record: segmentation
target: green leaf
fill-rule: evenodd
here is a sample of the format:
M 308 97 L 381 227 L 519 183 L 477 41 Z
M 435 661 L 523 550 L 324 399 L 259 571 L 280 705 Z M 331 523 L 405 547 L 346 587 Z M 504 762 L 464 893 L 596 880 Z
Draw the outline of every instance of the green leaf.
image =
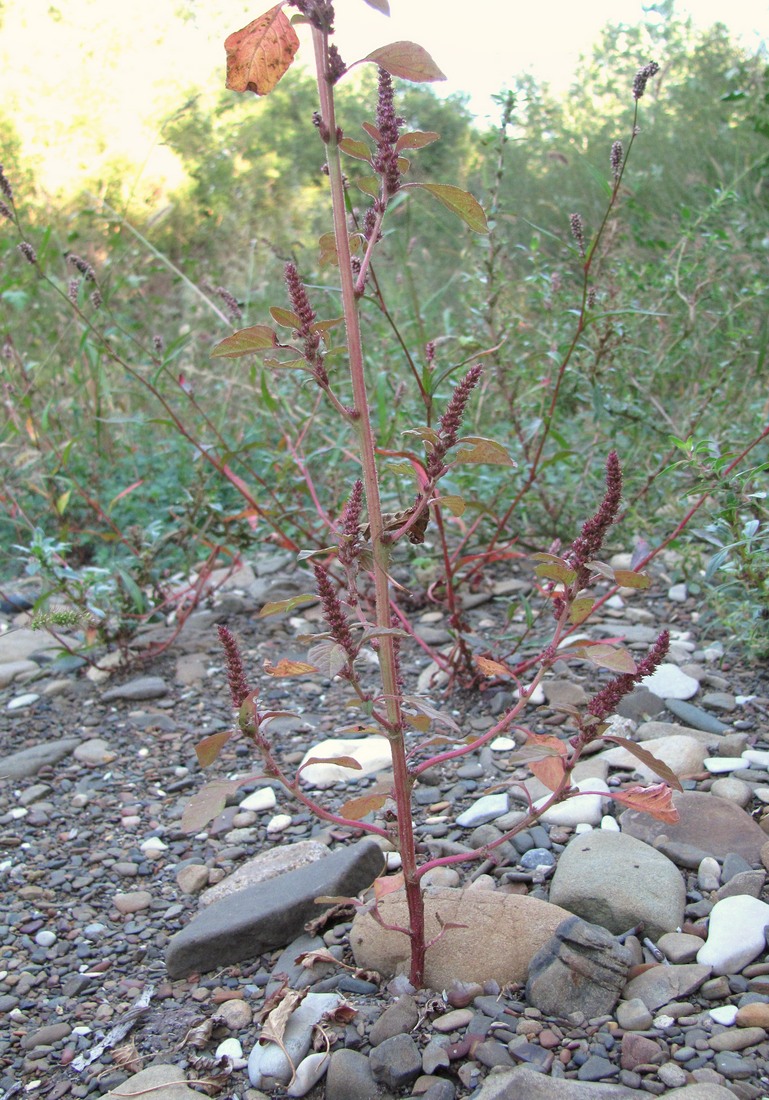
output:
M 318 596 L 315 594 L 300 594 L 289 599 L 273 602 L 266 603 L 261 609 L 258 614 L 259 619 L 275 614 L 292 610 L 296 607 L 311 603 L 318 603 Z
M 513 467 L 517 465 L 508 453 L 505 447 L 495 441 L 482 437 L 472 437 L 460 438 L 459 443 L 465 445 L 457 452 L 452 460 L 451 465 L 463 463 L 480 463 Z
M 594 603 L 592 597 L 581 597 L 574 600 L 570 608 L 569 615 L 569 621 L 574 625 L 578 625 L 585 621 L 590 615 L 593 609 Z
M 642 590 L 650 587 L 651 581 L 648 575 L 634 571 L 618 569 L 614 571 L 614 578 L 617 584 L 622 587 Z
M 414 82 L 430 82 L 447 79 L 445 75 L 438 67 L 425 49 L 417 44 L 409 41 L 399 41 L 375 50 L 361 60 L 371 61 L 392 75 Z
M 266 350 L 278 346 L 277 334 L 269 326 L 257 325 L 239 330 L 218 343 L 211 351 L 211 357 L 239 358 L 245 355 Z
M 535 573 L 538 577 L 554 581 L 566 585 L 572 584 L 576 578 L 576 572 L 563 563 L 545 563 L 536 567 Z
M 634 674 L 638 671 L 633 658 L 628 650 L 601 643 L 594 645 L 576 647 L 573 652 L 575 656 L 585 659 L 598 666 L 623 674 Z
M 291 329 L 300 329 L 302 326 L 301 318 L 294 312 L 278 307 L 271 307 L 269 311 L 274 321 L 283 327 Z
M 427 191 L 436 197 L 444 206 L 462 219 L 472 231 L 479 233 L 488 233 L 488 227 L 485 213 L 479 202 L 468 192 L 454 185 L 418 183 L 409 183 L 402 186 L 402 190 L 409 188 L 420 188 Z
M 330 640 L 319 643 L 311 648 L 308 653 L 308 657 L 311 663 L 315 665 L 321 675 L 330 680 L 334 678 L 348 663 L 348 655 L 342 646 Z
M 363 141 L 345 137 L 339 143 L 340 150 L 352 158 L 365 161 L 370 163 L 371 159 L 371 148 Z
M 410 131 L 399 136 L 395 148 L 397 153 L 404 149 L 418 149 L 423 148 L 431 144 L 440 139 L 440 135 L 436 132 L 422 131 Z
M 379 196 L 380 188 L 380 182 L 378 176 L 367 176 L 355 180 L 356 187 L 364 193 L 376 198 Z
M 449 510 L 454 516 L 458 517 L 464 514 L 466 507 L 466 502 L 461 496 L 455 495 L 442 495 L 436 499 L 435 503 Z

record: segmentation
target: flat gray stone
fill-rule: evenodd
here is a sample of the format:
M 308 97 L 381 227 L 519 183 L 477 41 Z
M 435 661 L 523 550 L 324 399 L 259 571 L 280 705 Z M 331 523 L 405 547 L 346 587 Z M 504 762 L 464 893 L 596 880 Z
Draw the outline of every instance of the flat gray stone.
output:
M 8 662 L 25 660 L 31 658 L 33 654 L 41 654 L 62 649 L 62 643 L 43 630 L 34 630 L 26 628 L 20 628 L 0 634 L 0 665 Z M 73 639 L 73 648 L 77 647 Z
M 168 694 L 168 686 L 162 678 L 157 676 L 144 676 L 114 687 L 105 692 L 102 696 L 102 702 L 108 702 L 118 700 L 138 701 L 164 697 Z
M 18 779 L 27 778 L 35 775 L 46 765 L 53 766 L 66 756 L 72 753 L 77 746 L 81 743 L 79 738 L 68 738 L 59 740 L 46 742 L 28 749 L 23 750 L 0 759 L 0 778 Z
M 107 1094 L 104 1100 L 124 1100 L 127 1094 L 152 1096 L 152 1100 L 199 1100 L 201 1094 L 186 1085 L 188 1074 L 177 1066 L 169 1064 L 161 1064 L 152 1066 L 132 1076 Z
M 719 734 L 730 728 L 713 715 L 706 712 L 700 708 L 683 700 L 668 698 L 666 702 L 667 709 L 683 722 L 690 726 L 708 733 Z
M 370 1068 L 368 1055 L 349 1049 L 337 1049 L 332 1053 L 325 1083 L 325 1100 L 385 1100 L 393 1095 L 376 1083 Z
M 681 1000 L 697 989 L 707 980 L 711 973 L 711 966 L 693 963 L 689 964 L 665 966 L 660 965 L 643 972 L 634 978 L 625 986 L 622 997 L 628 1001 L 639 997 L 651 1012 L 671 1002 Z
M 246 888 L 221 901 L 213 903 L 193 918 L 189 925 L 171 939 L 166 956 L 167 971 L 172 978 L 179 978 L 195 972 L 204 972 L 234 963 L 286 945 L 302 933 L 306 922 L 320 912 L 314 898 L 323 895 L 353 896 L 369 886 L 383 870 L 384 860 L 381 850 L 374 840 L 367 839 L 350 846 L 338 849 L 321 860 L 295 871 L 270 879 L 269 890 L 260 885 Z
M 648 1095 L 621 1085 L 584 1082 L 562 1078 L 555 1078 L 536 1071 L 527 1066 L 519 1066 L 512 1070 L 500 1072 L 488 1077 L 479 1091 L 473 1094 L 473 1100 L 544 1100 L 638 1100 L 639 1095 Z

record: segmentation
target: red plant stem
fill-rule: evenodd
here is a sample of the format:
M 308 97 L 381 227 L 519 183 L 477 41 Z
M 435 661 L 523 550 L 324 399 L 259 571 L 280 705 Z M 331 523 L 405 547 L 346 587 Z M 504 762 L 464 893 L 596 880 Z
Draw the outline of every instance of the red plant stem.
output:
M 314 26 L 312 32 L 322 122 L 325 135 L 336 247 L 343 301 L 350 372 L 354 402 L 352 422 L 357 430 L 371 539 L 377 627 L 390 628 L 390 603 L 388 574 L 389 550 L 385 542 L 375 449 L 364 370 L 363 353 L 356 290 L 353 277 L 346 213 L 343 178 L 338 141 L 332 85 L 328 79 L 328 35 Z M 379 640 L 379 660 L 389 728 L 387 733 L 392 755 L 399 847 L 409 914 L 409 933 L 411 940 L 411 984 L 420 989 L 424 981 L 424 906 L 417 873 L 415 843 L 411 813 L 411 790 L 413 782 L 407 766 L 396 664 L 392 636 L 385 634 Z

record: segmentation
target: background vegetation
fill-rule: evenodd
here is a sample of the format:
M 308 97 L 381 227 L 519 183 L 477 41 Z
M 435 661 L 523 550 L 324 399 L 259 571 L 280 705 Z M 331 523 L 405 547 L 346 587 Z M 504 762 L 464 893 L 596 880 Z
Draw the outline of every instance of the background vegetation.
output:
M 425 420 L 408 378 L 423 369 L 427 341 L 436 342 L 437 395 L 445 399 L 459 365 L 480 354 L 487 367 L 473 429 L 508 444 L 519 468 L 473 467 L 471 483 L 456 486 L 473 504 L 464 525 L 477 521 L 476 543 L 514 540 L 521 549 L 546 549 L 555 537 L 569 540 L 600 494 L 605 454 L 616 446 L 627 474 L 624 550 L 666 538 L 695 498 L 708 497 L 693 526 L 678 541 L 681 575 L 703 593 L 703 610 L 756 653 L 766 651 L 769 580 L 765 439 L 733 474 L 724 475 L 732 457 L 762 433 L 767 421 L 767 255 L 769 247 L 769 73 L 765 59 L 744 56 L 722 27 L 698 33 L 670 9 L 656 28 L 608 27 L 565 97 L 523 78 L 500 101 L 500 127 L 479 130 L 461 97 L 442 100 L 423 86 L 401 86 L 397 105 L 409 128 L 439 132 L 442 140 L 413 156 L 414 178 L 466 186 L 484 203 L 492 223 L 488 239 L 458 229 L 452 214 L 410 192 L 393 213 L 364 318 L 382 447 L 403 448 L 402 431 Z M 327 192 L 311 121 L 316 92 L 311 77 L 293 68 L 271 96 L 260 102 L 214 88 L 182 89 L 158 130 L 182 170 L 174 192 L 147 197 L 126 165 L 100 161 L 97 177 L 52 204 L 22 154 L 11 116 L 0 120 L 0 156 L 13 186 L 24 238 L 31 241 L 54 287 L 40 280 L 18 251 L 19 232 L 9 220 L 0 222 L 1 460 L 0 575 L 7 583 L 29 567 L 43 572 L 48 585 L 84 583 L 93 609 L 110 600 L 136 618 L 160 603 L 169 578 L 216 552 L 226 560 L 243 548 L 313 546 L 318 526 L 308 484 L 323 485 L 323 499 L 344 502 L 351 476 L 342 441 L 298 376 L 249 361 L 209 360 L 210 347 L 233 327 L 265 321 L 271 306 L 286 307 L 282 263 L 295 261 L 323 317 L 339 315 L 334 267 L 321 264 L 318 238 L 329 229 Z M 629 139 L 632 74 L 652 57 L 663 69 L 643 100 L 642 125 L 624 182 L 619 215 L 612 218 L 592 272 L 596 302 L 564 375 L 555 415 L 547 413 L 555 378 L 575 330 L 581 292 L 581 262 L 569 230 L 569 214 L 581 213 L 588 238 L 599 228 L 610 191 L 609 152 L 613 141 Z M 375 79 L 368 73 L 340 85 L 341 125 L 354 138 L 373 111 Z M 547 436 L 536 478 L 503 532 L 498 521 L 529 474 L 544 429 Z M 73 287 L 72 252 L 94 266 L 103 302 L 95 308 L 88 279 Z M 410 503 L 396 464 L 383 486 L 395 509 Z M 354 183 L 366 166 L 350 159 L 350 211 L 366 208 Z M 106 356 L 98 332 L 106 332 L 124 364 Z M 245 505 L 237 486 L 248 485 L 260 512 Z M 70 296 L 94 328 L 72 313 Z M 234 325 L 229 294 L 243 315 Z

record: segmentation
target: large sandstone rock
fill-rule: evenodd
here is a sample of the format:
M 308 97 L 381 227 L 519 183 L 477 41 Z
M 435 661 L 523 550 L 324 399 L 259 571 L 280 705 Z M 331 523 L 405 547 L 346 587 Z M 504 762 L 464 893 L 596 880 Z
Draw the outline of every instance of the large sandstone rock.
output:
M 375 841 L 367 839 L 352 845 L 337 849 L 322 860 L 271 879 L 267 888 L 262 884 L 245 888 L 206 907 L 180 932 L 171 939 L 166 956 L 166 965 L 170 977 L 177 978 L 226 966 L 287 944 L 300 935 L 306 922 L 321 912 L 314 898 L 325 895 L 355 895 L 368 888 L 384 868 L 384 856 Z
M 551 884 L 550 897 L 551 901 L 590 922 L 604 927 L 616 934 L 622 933 L 642 921 L 652 939 L 680 927 L 684 917 L 685 885 L 678 868 L 662 853 L 626 834 L 599 830 L 574 836 L 561 855 Z
M 424 890 L 426 938 L 430 940 L 440 932 L 439 916 L 443 923 L 458 923 L 466 927 L 449 928 L 426 954 L 425 985 L 437 990 L 447 988 L 454 979 L 480 983 L 493 978 L 501 984 L 526 981 L 531 958 L 550 939 L 558 925 L 571 914 L 558 906 L 532 897 L 474 889 L 428 888 Z M 384 928 L 368 913 L 360 913 L 354 918 L 350 934 L 350 941 L 357 966 L 374 969 L 386 976 L 409 972 L 409 943 L 404 933 Z M 409 921 L 404 891 L 397 891 L 385 896 L 379 903 L 379 912 L 385 924 L 406 926 Z
M 272 879 L 279 875 L 297 870 L 328 856 L 329 850 L 327 846 L 315 840 L 310 839 L 268 849 L 242 864 L 233 872 L 217 883 L 202 892 L 199 899 L 201 907 L 205 907 L 244 889 Z
M 734 803 L 704 792 L 686 791 L 673 793 L 673 802 L 681 818 L 677 824 L 661 822 L 639 811 L 627 810 L 620 817 L 622 832 L 653 845 L 658 837 L 665 836 L 672 842 L 688 845 L 721 859 L 732 852 L 740 855 L 756 868 L 761 865 L 760 852 L 767 839 L 766 835 L 749 814 Z

